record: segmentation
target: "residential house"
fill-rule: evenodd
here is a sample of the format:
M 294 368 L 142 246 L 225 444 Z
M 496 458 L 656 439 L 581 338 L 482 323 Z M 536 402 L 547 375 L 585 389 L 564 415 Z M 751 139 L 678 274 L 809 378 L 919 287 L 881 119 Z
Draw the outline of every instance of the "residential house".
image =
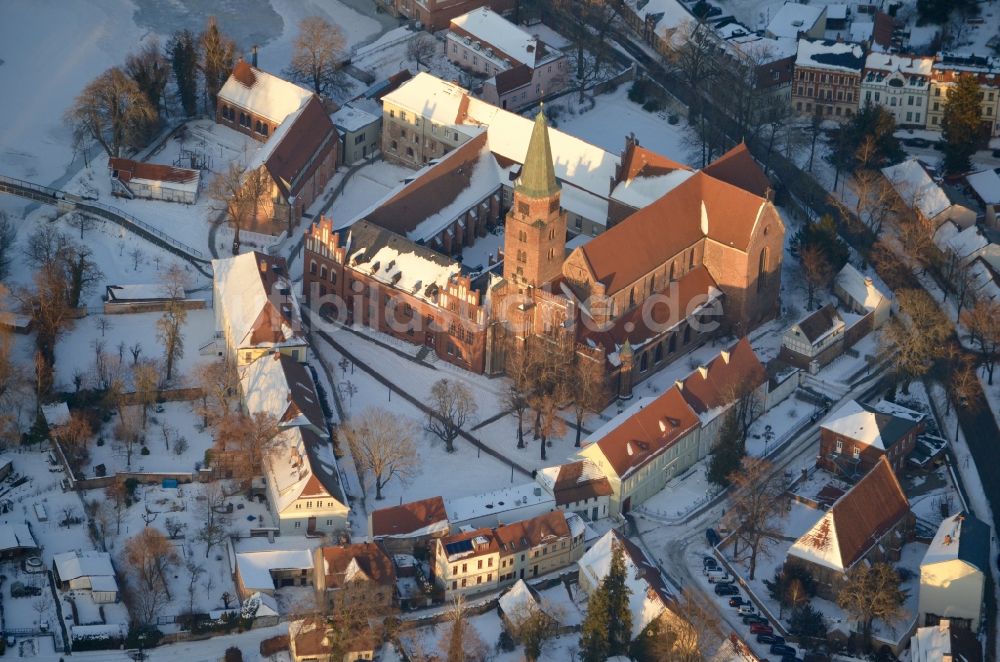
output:
M 378 154 L 381 141 L 381 133 L 382 121 L 381 113 L 370 112 L 358 104 L 348 102 L 330 116 L 333 123 L 339 133 L 340 145 L 338 152 L 339 158 L 338 165 L 352 165 L 368 159 Z
M 497 607 L 502 620 L 507 628 L 514 629 L 529 615 L 537 614 L 548 619 L 551 624 L 559 626 L 558 618 L 541 598 L 537 591 L 530 586 L 522 579 L 518 579 L 516 583 L 501 594 L 498 600 Z
M 556 510 L 556 499 L 534 481 L 477 494 L 450 498 L 444 504 L 452 530 L 456 531 L 510 524 L 537 517 Z
M 934 625 L 918 628 L 910 641 L 910 661 L 915 662 L 983 662 L 982 643 L 967 629 L 952 627 L 948 619 L 943 619 Z
M 833 305 L 827 304 L 791 326 L 783 335 L 781 349 L 779 355 L 782 360 L 791 365 L 814 372 L 841 355 L 844 349 L 844 337 L 847 326 L 843 318 Z
M 700 459 L 699 430 L 699 417 L 685 400 L 680 390 L 675 385 L 656 398 L 643 398 L 588 437 L 578 455 L 594 464 L 604 473 L 612 489 L 609 506 L 610 515 L 625 514 L 661 490 L 671 478 L 680 474 Z
M 200 182 L 200 170 L 136 161 L 129 159 L 112 157 L 107 161 L 112 183 L 112 195 L 129 199 L 140 198 L 192 204 L 196 201 Z
M 868 330 L 873 330 L 881 327 L 889 318 L 891 314 L 891 302 L 888 295 L 876 286 L 872 278 L 861 274 L 853 265 L 847 263 L 837 275 L 834 280 L 834 293 L 846 309 L 851 313 L 865 316 Z
M 912 531 L 913 519 L 907 499 L 887 458 L 882 457 L 873 469 L 831 506 L 805 534 L 795 541 L 788 551 L 785 562 L 806 569 L 817 583 L 817 595 L 833 601 L 846 580 L 847 573 L 860 562 L 893 561 L 898 560 L 902 546 Z
M 934 57 L 907 56 L 894 53 L 871 52 L 867 56 L 861 83 L 862 104 L 880 105 L 892 114 L 898 126 L 923 128 L 927 121 L 927 111 L 932 70 Z
M 795 78 L 792 94 L 793 108 L 796 114 L 845 121 L 859 111 L 860 81 L 864 64 L 862 45 L 822 40 L 800 39 L 795 64 Z
M 626 583 L 629 589 L 629 609 L 631 613 L 631 635 L 634 640 L 655 620 L 664 617 L 676 618 L 676 599 L 668 588 L 655 562 L 649 559 L 637 545 L 613 528 L 599 539 L 579 560 L 579 587 L 584 594 L 591 595 L 607 576 L 610 570 L 612 555 L 615 547 L 621 548 L 625 567 Z
M 676 386 L 687 403 L 698 416 L 700 424 L 698 458 L 704 457 L 715 448 L 721 429 L 729 411 L 735 406 L 740 409 L 739 414 L 752 421 L 764 413 L 767 400 L 768 378 L 766 370 L 749 344 L 748 338 L 744 337 L 703 366 L 699 367 L 682 380 L 677 381 Z
M 796 40 L 801 38 L 817 40 L 823 39 L 827 28 L 827 7 L 792 2 L 786 2 L 774 13 L 765 30 L 765 36 L 772 38 L 784 38 Z
M 987 227 L 995 230 L 1000 228 L 998 221 L 998 211 L 1000 211 L 1000 177 L 994 169 L 989 169 L 970 174 L 965 177 L 966 181 L 974 196 L 983 209 L 985 223 Z
M 246 600 L 256 593 L 273 596 L 277 589 L 288 587 L 299 587 L 314 586 L 314 571 L 313 548 L 316 544 L 303 538 L 280 536 L 271 541 L 267 538 L 250 537 L 233 542 L 231 558 L 236 562 L 233 571 L 234 580 L 241 599 Z
M 118 598 L 118 588 L 115 571 L 109 553 L 95 551 L 72 551 L 53 555 L 53 579 L 61 590 L 90 590 L 93 601 L 98 604 L 104 604 L 116 602 Z
M 608 480 L 600 469 L 591 460 L 578 460 L 578 461 L 541 469 L 536 474 L 536 480 L 555 500 L 556 508 L 577 514 L 585 520 L 594 521 L 608 516 L 608 507 L 613 490 Z
M 319 98 L 306 89 L 267 73 L 240 60 L 218 94 L 216 119 L 218 123 L 251 136 L 264 144 L 251 155 L 245 165 L 248 172 L 263 169 L 268 179 L 268 189 L 260 198 L 253 229 L 274 234 L 291 230 L 301 218 L 303 213 L 319 196 L 332 176 L 337 163 L 338 134 Z
M 396 575 L 392 559 L 378 543 L 367 542 L 345 545 L 320 547 L 314 551 L 315 578 L 316 590 L 330 609 L 337 610 L 353 605 L 362 604 L 376 611 L 394 606 L 396 599 Z
M 1000 61 L 990 57 L 949 53 L 942 53 L 933 65 L 929 95 L 929 104 L 926 129 L 941 131 L 944 107 L 950 91 L 961 76 L 974 76 L 980 87 L 980 123 L 982 135 L 987 138 L 1000 135 L 1000 122 L 998 116 L 998 103 L 1000 103 L 1000 81 L 997 77 L 1000 73 Z
M 901 472 L 908 456 L 913 451 L 918 436 L 924 429 L 923 414 L 889 403 L 881 403 L 873 407 L 850 400 L 826 417 L 820 427 L 820 450 L 816 466 L 852 481 L 870 472 L 882 458 L 886 459 L 897 474 Z
M 15 558 L 38 553 L 39 547 L 26 523 L 9 523 L 0 528 L 0 559 Z M 9 462 L 0 466 L 0 469 L 11 466 Z
M 455 18 L 478 8 L 487 7 L 493 11 L 502 14 L 507 14 L 515 10 L 516 0 L 377 0 L 381 2 L 385 2 L 396 15 L 405 17 L 419 22 L 424 29 L 430 32 L 436 32 L 448 28 L 451 21 Z
M 323 618 L 306 618 L 306 619 L 290 621 L 288 626 L 289 636 L 289 651 L 293 662 L 356 662 L 360 660 L 373 660 L 381 644 L 372 628 L 365 628 L 355 634 L 346 645 L 342 660 L 331 660 L 331 640 L 328 636 L 329 631 Z
M 975 224 L 976 213 L 962 204 L 951 199 L 945 188 L 934 182 L 921 163 L 916 158 L 910 158 L 898 164 L 882 168 L 883 175 L 891 184 L 902 203 L 932 224 L 936 230 L 946 221 L 951 221 L 963 230 Z
M 437 540 L 434 559 L 433 574 L 436 585 L 445 591 L 446 598 L 483 592 L 508 586 L 520 579 L 537 577 L 565 567 L 577 561 L 583 553 L 585 526 L 581 518 L 574 514 L 555 511 L 534 518 L 492 528 L 483 528 L 451 535 Z
M 413 554 L 416 549 L 425 549 L 432 550 L 434 539 L 447 535 L 451 529 L 443 498 L 438 496 L 426 499 L 374 510 L 369 513 L 369 533 L 373 540 L 379 543 L 391 554 Z
M 453 19 L 445 39 L 445 48 L 448 59 L 458 66 L 486 79 L 483 90 L 483 98 L 490 103 L 506 109 L 515 110 L 532 105 L 546 96 L 560 92 L 569 84 L 569 57 L 486 7 L 481 7 Z
M 276 352 L 261 357 L 249 364 L 241 367 L 239 371 L 244 407 L 251 416 L 260 414 L 270 416 L 280 428 L 305 427 L 323 439 L 330 436 L 323 409 L 309 368 L 286 354 Z
M 301 329 L 301 315 L 284 259 L 253 251 L 230 258 L 213 260 L 213 297 L 216 325 L 216 337 L 224 343 L 223 349 L 228 360 L 237 366 L 247 365 L 263 355 L 278 351 L 304 363 L 308 358 L 308 343 Z
M 920 565 L 919 614 L 918 625 L 931 626 L 948 621 L 952 629 L 962 629 L 978 632 L 982 621 L 985 589 L 992 584 L 987 579 L 990 575 L 990 526 L 969 513 L 961 512 L 942 521 Z
M 681 46 L 697 23 L 690 11 L 678 0 L 624 0 L 619 5 L 622 17 L 645 41 L 662 55 L 669 56 Z

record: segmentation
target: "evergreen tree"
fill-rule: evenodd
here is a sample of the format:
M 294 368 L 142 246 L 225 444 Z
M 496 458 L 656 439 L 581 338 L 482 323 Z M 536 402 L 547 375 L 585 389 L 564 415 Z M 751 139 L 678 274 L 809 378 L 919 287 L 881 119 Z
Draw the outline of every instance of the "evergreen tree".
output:
M 631 638 L 631 613 L 629 603 L 630 589 L 627 585 L 627 576 L 622 545 L 615 542 L 612 549 L 612 556 L 609 572 L 602 583 L 606 588 L 609 620 L 608 627 L 608 638 L 610 655 L 627 655 Z
M 815 222 L 806 222 L 792 238 L 791 249 L 792 254 L 798 258 L 802 249 L 813 245 L 821 251 L 833 273 L 838 273 L 847 262 L 850 254 L 848 246 L 839 236 L 836 224 L 832 216 L 827 214 Z
M 948 21 L 952 11 L 957 11 L 966 18 L 977 17 L 981 11 L 976 0 L 917 0 L 918 20 L 918 26 L 930 23 L 941 25 Z
M 209 17 L 206 29 L 201 36 L 201 70 L 204 78 L 205 92 L 205 112 L 211 115 L 215 112 L 217 95 L 233 68 L 236 49 L 235 43 L 220 31 L 215 17 Z
M 187 29 L 175 32 L 167 46 L 167 50 L 171 63 L 177 88 L 184 114 L 188 117 L 194 116 L 197 111 L 197 73 L 199 54 L 194 35 Z
M 717 443 L 710 459 L 707 477 L 712 482 L 723 487 L 728 486 L 730 475 L 739 468 L 744 453 L 741 447 L 741 437 L 735 408 L 731 408 L 726 414 Z
M 582 625 L 579 656 L 582 662 L 605 662 L 610 654 L 609 632 L 610 618 L 608 607 L 608 593 L 604 582 L 589 596 L 586 616 Z
M 963 75 L 958 78 L 957 84 L 950 88 L 943 110 L 942 127 L 942 135 L 945 142 L 944 149 L 944 161 L 945 171 L 949 174 L 960 174 L 969 170 L 971 157 L 983 142 L 980 119 L 980 98 L 982 93 L 976 78 L 971 75 Z
M 833 150 L 829 159 L 839 171 L 848 172 L 881 167 L 899 162 L 904 158 L 905 154 L 895 133 L 897 128 L 894 116 L 884 107 L 877 104 L 865 103 L 852 118 L 838 129 L 833 143 Z M 867 142 L 868 148 L 861 149 Z

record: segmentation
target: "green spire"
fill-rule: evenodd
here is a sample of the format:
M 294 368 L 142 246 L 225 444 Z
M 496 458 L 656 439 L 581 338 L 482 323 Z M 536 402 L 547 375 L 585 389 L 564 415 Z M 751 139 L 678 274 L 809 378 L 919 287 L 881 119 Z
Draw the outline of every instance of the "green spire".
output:
M 549 197 L 559 192 L 559 187 L 556 181 L 546 119 L 543 110 L 539 110 L 536 116 L 524 163 L 515 190 L 523 195 L 533 198 L 544 198 Z

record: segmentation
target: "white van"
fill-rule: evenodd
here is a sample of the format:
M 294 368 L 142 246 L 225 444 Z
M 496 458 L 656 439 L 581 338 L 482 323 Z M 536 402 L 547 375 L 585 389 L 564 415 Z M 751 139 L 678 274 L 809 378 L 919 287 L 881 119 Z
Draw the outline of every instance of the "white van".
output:
M 731 582 L 732 578 L 727 572 L 721 569 L 714 570 L 710 570 L 707 574 L 710 583 Z

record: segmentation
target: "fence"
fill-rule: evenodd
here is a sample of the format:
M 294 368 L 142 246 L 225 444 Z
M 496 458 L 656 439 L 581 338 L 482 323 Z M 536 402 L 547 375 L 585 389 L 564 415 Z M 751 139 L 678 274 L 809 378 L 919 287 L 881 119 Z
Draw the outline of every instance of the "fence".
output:
M 104 302 L 101 312 L 108 315 L 127 314 L 165 311 L 167 307 L 176 305 L 185 310 L 197 310 L 206 308 L 206 301 L 202 299 L 182 299 L 180 300 L 171 300 L 136 302 Z

